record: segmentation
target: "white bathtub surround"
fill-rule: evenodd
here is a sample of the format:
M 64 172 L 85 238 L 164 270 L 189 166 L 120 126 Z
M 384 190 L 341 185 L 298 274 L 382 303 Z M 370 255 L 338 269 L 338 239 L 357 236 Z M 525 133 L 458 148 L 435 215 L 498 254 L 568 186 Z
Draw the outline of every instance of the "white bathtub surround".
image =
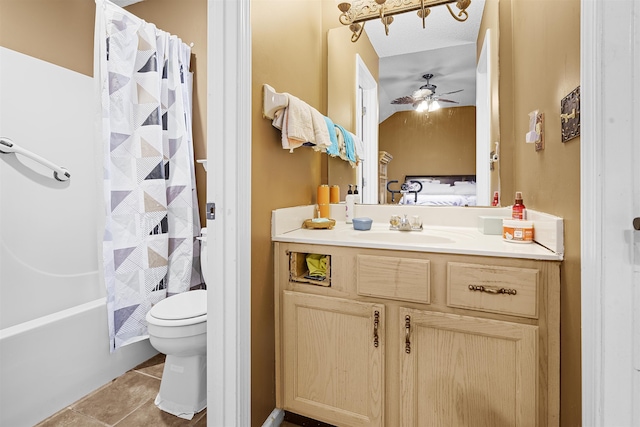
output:
M 547 214 L 528 210 L 534 224 L 536 245 L 520 245 L 504 242 L 502 236 L 482 234 L 477 228 L 478 216 L 498 216 L 509 219 L 512 211 L 508 208 L 478 207 L 447 207 L 383 205 L 356 205 L 356 216 L 373 218 L 373 224 L 370 231 L 353 230 L 352 224 L 346 224 L 341 213 L 341 204 L 332 205 L 331 216 L 338 221 L 332 230 L 311 230 L 301 228 L 302 222 L 310 217 L 314 209 L 314 205 L 279 209 L 272 211 L 272 240 L 284 242 L 301 242 L 342 246 L 350 246 L 462 254 L 539 259 L 544 260 L 563 260 L 563 219 Z M 423 223 L 423 231 L 414 231 L 406 232 L 389 230 L 389 219 L 393 215 L 419 216 Z
M 101 198 L 96 183 L 95 145 L 90 143 L 94 133 L 94 84 L 92 78 L 0 46 L 0 91 L 2 98 L 0 105 L 0 135 L 5 136 L 72 171 L 72 179 L 65 182 L 54 181 L 48 168 L 12 154 L 3 155 L 0 159 L 0 327 L 0 426 L 31 427 L 158 353 L 144 340 L 113 354 L 109 352 L 105 289 L 99 278 L 98 260 L 97 207 Z
M 96 142 L 104 154 L 104 187 L 106 218 L 103 251 L 111 350 L 147 338 L 146 314 L 154 304 L 170 295 L 184 292 L 201 285 L 199 262 L 199 243 L 196 239 L 200 232 L 198 206 L 195 188 L 195 174 L 191 122 L 192 115 L 190 59 L 191 49 L 176 36 L 160 30 L 107 0 L 96 0 L 96 81 L 101 89 L 101 140 Z

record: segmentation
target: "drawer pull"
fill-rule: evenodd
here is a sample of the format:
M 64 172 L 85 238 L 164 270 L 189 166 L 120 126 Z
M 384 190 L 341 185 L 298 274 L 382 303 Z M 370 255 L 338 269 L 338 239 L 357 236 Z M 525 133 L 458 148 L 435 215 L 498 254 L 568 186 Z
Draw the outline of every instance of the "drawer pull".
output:
M 468 288 L 472 291 L 479 291 L 494 294 L 499 294 L 516 295 L 517 293 L 518 292 L 514 289 L 496 288 L 487 287 L 480 285 L 469 285 Z
M 379 325 L 379 311 L 375 310 L 377 311 L 374 311 L 374 337 L 373 344 L 376 349 L 379 345 L 378 329 Z
M 410 321 L 411 319 L 409 315 L 405 315 L 405 351 L 408 355 L 409 354 L 411 353 L 410 332 L 410 326 L 411 328 Z

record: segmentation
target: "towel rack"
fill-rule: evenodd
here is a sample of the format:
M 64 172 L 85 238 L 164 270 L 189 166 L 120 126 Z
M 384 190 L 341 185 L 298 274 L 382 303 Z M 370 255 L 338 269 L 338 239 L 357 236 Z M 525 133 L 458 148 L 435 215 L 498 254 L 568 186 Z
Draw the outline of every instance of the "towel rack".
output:
M 70 179 L 70 172 L 65 168 L 56 165 L 38 155 L 15 144 L 11 139 L 4 137 L 0 137 L 0 153 L 6 154 L 13 153 L 20 154 L 33 160 L 52 170 L 54 178 L 59 181 L 66 181 Z
M 276 92 L 274 88 L 267 84 L 263 84 L 263 114 L 266 118 L 273 119 L 275 116 L 275 112 L 288 106 L 288 97 L 284 94 Z

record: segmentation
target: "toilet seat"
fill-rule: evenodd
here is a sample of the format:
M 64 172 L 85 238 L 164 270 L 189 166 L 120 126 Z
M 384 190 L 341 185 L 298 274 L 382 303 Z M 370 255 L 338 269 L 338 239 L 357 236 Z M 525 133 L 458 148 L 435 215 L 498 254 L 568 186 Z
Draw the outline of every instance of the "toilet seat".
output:
M 158 326 L 166 326 L 172 327 L 192 325 L 207 321 L 207 297 L 206 290 L 194 290 L 171 296 L 164 299 L 153 306 L 146 316 L 148 323 Z

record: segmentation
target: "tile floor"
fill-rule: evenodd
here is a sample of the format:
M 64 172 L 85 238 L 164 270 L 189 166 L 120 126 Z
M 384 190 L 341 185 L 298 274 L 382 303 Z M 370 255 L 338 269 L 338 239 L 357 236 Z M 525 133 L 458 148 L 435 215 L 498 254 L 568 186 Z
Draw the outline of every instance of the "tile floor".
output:
M 159 390 L 164 364 L 165 355 L 159 354 L 131 370 L 40 423 L 35 427 L 159 427 L 163 426 L 176 427 L 206 427 L 206 409 L 195 415 L 192 420 L 186 420 L 161 411 L 154 405 L 154 400 Z

